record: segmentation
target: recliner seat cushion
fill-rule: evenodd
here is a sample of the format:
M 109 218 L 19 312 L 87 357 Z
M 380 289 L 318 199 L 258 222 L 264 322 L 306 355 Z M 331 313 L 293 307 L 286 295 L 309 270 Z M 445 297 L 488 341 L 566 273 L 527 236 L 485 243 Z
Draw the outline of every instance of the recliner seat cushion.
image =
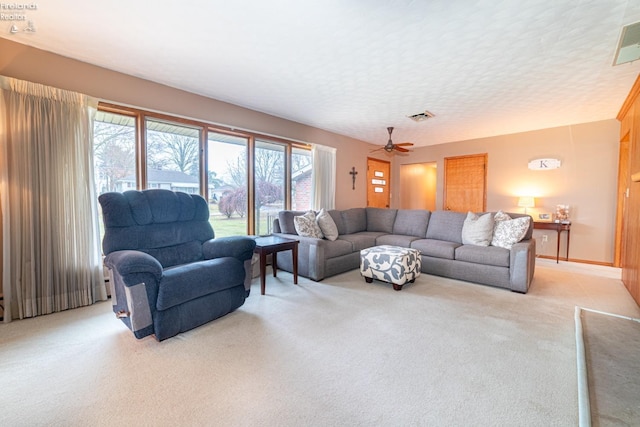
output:
M 164 310 L 205 295 L 244 284 L 245 275 L 244 264 L 236 258 L 224 257 L 182 265 L 164 270 L 163 277 L 160 281 L 156 306 L 157 310 Z

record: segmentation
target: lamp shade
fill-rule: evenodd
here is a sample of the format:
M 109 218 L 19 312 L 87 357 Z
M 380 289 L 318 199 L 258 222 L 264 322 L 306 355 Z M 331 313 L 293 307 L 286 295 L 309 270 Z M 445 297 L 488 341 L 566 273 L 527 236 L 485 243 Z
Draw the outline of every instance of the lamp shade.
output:
M 518 202 L 518 207 L 530 208 L 535 206 L 535 204 L 534 197 L 525 196 L 527 197 L 519 197 Z

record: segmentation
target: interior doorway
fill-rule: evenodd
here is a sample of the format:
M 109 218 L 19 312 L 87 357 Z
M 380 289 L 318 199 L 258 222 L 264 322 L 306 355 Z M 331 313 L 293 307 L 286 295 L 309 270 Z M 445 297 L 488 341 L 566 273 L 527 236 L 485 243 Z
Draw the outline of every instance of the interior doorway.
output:
M 424 209 L 432 211 L 436 210 L 436 198 L 437 162 L 428 162 L 426 163 L 406 164 L 400 166 L 400 187 L 402 190 L 400 193 L 400 209 Z

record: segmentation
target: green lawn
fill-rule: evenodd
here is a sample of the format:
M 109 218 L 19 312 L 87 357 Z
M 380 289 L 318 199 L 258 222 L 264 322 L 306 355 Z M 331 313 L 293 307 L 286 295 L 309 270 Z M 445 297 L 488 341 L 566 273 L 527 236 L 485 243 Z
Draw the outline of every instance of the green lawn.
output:
M 224 237 L 238 235 L 247 235 L 247 220 L 246 216 L 242 218 L 236 215 L 232 215 L 229 219 L 218 211 L 217 205 L 210 205 L 210 222 L 214 230 L 216 237 Z M 269 234 L 271 229 L 270 224 L 269 224 L 273 219 L 264 214 L 261 216 L 258 230 L 256 230 L 256 234 Z
M 210 217 L 210 222 L 214 230 L 216 237 L 224 237 L 236 235 L 247 235 L 247 227 L 246 218 L 232 217 L 228 219 L 224 216 L 219 215 L 213 216 Z

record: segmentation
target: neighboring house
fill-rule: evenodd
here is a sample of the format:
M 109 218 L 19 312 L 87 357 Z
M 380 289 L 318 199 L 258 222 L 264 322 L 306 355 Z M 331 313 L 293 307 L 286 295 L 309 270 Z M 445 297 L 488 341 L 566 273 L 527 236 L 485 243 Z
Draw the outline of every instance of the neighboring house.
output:
M 209 193 L 210 203 L 217 203 L 225 193 L 233 191 L 236 187 L 226 184 L 225 184 L 218 187 L 209 187 Z
M 310 164 L 292 173 L 292 209 L 297 210 L 305 210 L 310 209 L 312 204 L 311 197 L 311 184 L 312 182 L 311 177 L 312 165 Z
M 180 191 L 191 194 L 195 194 L 199 193 L 199 180 L 198 178 L 179 171 L 149 169 L 147 172 L 148 188 L 155 188 L 168 189 L 174 191 Z M 130 175 L 116 182 L 116 191 L 136 190 L 136 179 L 135 175 Z

